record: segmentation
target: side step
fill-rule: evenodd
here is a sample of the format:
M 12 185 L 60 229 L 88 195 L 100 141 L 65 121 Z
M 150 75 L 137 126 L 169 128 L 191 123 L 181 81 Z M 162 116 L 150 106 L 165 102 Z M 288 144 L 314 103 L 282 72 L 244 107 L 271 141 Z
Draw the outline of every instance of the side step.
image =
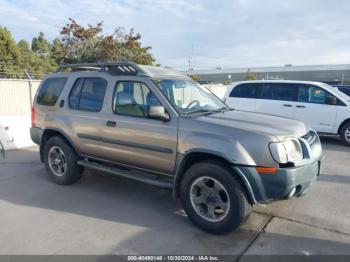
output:
M 79 160 L 77 163 L 78 165 L 105 172 L 113 175 L 131 179 L 134 180 L 152 185 L 159 187 L 168 189 L 172 189 L 173 185 L 173 180 L 168 178 L 165 178 L 157 176 L 149 175 L 150 174 L 137 173 L 137 171 L 120 169 L 116 167 L 101 164 L 96 162 L 92 162 L 87 160 Z

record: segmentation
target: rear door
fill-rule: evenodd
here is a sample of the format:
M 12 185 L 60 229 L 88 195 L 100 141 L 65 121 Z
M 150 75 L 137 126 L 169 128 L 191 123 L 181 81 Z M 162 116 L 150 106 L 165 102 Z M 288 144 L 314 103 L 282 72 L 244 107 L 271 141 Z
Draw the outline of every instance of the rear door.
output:
M 258 94 L 259 100 L 256 101 L 256 112 L 268 114 L 278 116 L 284 117 L 293 118 L 294 114 L 294 106 L 297 99 L 298 90 L 298 86 L 293 84 L 287 83 L 259 83 L 259 92 Z
M 107 79 L 99 77 L 81 77 L 75 79 L 71 89 L 70 89 L 68 97 L 67 110 L 64 111 L 65 116 L 70 121 L 66 124 L 71 128 L 69 128 L 73 133 L 68 135 L 81 153 L 86 156 L 101 157 L 103 156 L 105 151 L 98 139 L 92 139 L 100 136 L 102 130 L 101 129 L 105 123 L 102 117 L 103 115 L 103 107 L 105 95 L 108 84 Z

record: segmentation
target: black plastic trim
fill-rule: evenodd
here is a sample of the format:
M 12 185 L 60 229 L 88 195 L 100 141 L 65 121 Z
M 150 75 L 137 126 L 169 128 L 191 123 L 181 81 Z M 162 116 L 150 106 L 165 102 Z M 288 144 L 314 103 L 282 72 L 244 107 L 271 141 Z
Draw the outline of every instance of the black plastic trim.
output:
M 172 189 L 172 179 L 166 178 L 162 178 L 142 173 L 139 173 L 135 171 L 131 170 L 125 170 L 117 168 L 117 167 L 100 164 L 101 163 L 92 162 L 84 160 L 79 160 L 76 164 L 86 167 L 91 168 L 105 172 L 107 172 L 114 175 L 123 177 L 127 178 L 141 182 L 168 189 Z
M 31 127 L 30 130 L 30 135 L 32 140 L 35 144 L 40 145 L 41 143 L 41 141 L 44 130 L 40 128 L 36 127 Z

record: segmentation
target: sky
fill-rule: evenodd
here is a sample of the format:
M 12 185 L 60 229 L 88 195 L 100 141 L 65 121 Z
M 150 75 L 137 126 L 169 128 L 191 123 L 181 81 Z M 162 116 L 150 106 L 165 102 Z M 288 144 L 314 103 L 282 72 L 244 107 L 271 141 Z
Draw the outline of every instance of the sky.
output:
M 282 66 L 286 64 L 299 65 L 338 64 L 350 63 L 350 1 L 346 0 L 185 0 L 46 0 L 0 0 L 0 25 L 9 28 L 16 40 L 25 39 L 30 42 L 41 30 L 49 40 L 59 36 L 60 29 L 72 18 L 82 25 L 94 24 L 104 20 L 104 34 L 112 34 L 116 28 L 122 26 L 127 32 L 131 27 L 141 34 L 143 46 L 152 46 L 152 53 L 160 65 L 183 69 L 188 68 L 188 58 L 192 56 L 192 64 L 195 69 L 212 69 L 218 67 L 224 68 L 270 66 Z

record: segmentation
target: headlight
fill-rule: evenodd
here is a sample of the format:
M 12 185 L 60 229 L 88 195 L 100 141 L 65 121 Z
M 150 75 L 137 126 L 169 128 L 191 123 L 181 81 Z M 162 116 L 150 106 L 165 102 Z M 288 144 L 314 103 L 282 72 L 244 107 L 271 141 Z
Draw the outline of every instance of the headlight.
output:
M 272 156 L 276 162 L 284 164 L 288 162 L 292 162 L 302 160 L 303 158 L 303 153 L 302 148 L 298 140 L 291 139 L 283 142 L 273 143 L 272 142 L 269 146 Z

